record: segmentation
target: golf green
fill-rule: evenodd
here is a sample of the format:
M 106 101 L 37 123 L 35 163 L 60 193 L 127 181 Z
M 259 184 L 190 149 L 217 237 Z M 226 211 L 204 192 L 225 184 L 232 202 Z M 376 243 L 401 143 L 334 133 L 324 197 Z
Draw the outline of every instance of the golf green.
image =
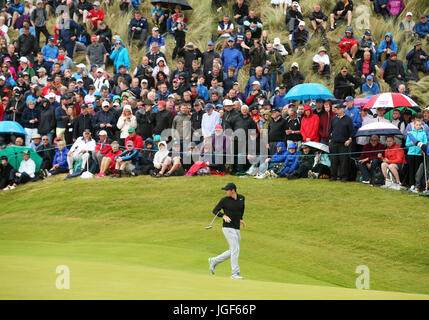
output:
M 412 196 L 408 193 L 379 189 L 356 183 L 345 184 L 311 180 L 289 181 L 285 179 L 259 180 L 230 177 L 161 178 L 137 177 L 138 178 L 77 180 L 64 181 L 60 178 L 53 178 L 0 193 L 0 299 L 220 299 L 356 299 L 429 299 L 429 248 L 429 217 L 426 198 Z M 219 254 L 228 248 L 222 233 L 220 219 L 215 221 L 211 230 L 204 230 L 213 218 L 212 209 L 225 193 L 219 189 L 231 180 L 238 185 L 238 192 L 246 196 L 245 220 L 248 226 L 241 233 L 240 267 L 245 280 L 231 280 L 229 261 L 217 266 L 215 275 L 209 274 L 207 258 Z M 357 267 L 364 265 L 369 269 L 370 290 L 356 290 Z M 70 289 L 59 290 L 56 285 L 63 273 L 56 274 L 57 266 L 66 266 L 70 276 Z

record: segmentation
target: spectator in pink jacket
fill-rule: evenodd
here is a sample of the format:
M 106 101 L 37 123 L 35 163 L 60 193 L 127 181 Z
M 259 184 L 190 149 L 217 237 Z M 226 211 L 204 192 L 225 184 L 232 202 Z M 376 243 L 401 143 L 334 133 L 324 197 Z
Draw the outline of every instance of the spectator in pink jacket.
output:
M 398 17 L 404 9 L 405 8 L 405 4 L 403 0 L 389 0 L 389 1 L 386 8 L 390 15 L 390 16 L 394 17 L 395 21 L 395 23 Z

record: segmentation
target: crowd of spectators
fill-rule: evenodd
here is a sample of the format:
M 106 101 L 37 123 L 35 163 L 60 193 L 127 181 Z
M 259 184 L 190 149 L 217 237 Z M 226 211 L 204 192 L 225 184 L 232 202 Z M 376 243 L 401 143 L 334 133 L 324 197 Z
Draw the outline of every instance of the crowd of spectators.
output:
M 429 108 L 417 113 L 392 111 L 392 121 L 404 136 L 355 138 L 356 131 L 365 123 L 386 121 L 383 107 L 372 113 L 354 106 L 354 98 L 358 92 L 370 96 L 380 93 L 381 83 L 387 83 L 391 91 L 409 95 L 407 82 L 429 74 L 427 53 L 423 49 L 429 41 L 428 15 L 421 15 L 417 24 L 410 11 L 402 22 L 397 18 L 406 7 L 405 1 L 374 0 L 374 13 L 386 20 L 392 19 L 403 35 L 402 41 L 412 42 L 413 48 L 406 56 L 407 63 L 398 60 L 399 39 L 387 32 L 382 39 L 373 39 L 371 29 L 358 36 L 352 26 L 354 7 L 353 0 L 339 0 L 329 12 L 322 12 L 320 4 L 314 4 L 313 12 L 303 12 L 298 1 L 271 0 L 271 4 L 285 13 L 285 37 L 271 39 L 252 1 L 234 0 L 232 17 L 221 12 L 228 1 L 212 0 L 215 11 L 222 17 L 210 41 L 202 48 L 187 40 L 188 20 L 199 18 L 184 13 L 178 4 L 165 8 L 158 2 L 146 18 L 139 9 L 142 3 L 138 0 L 121 1 L 120 10 L 133 13 L 125 40 L 114 34 L 116 27 L 107 25 L 105 19 L 111 6 L 110 2 L 37 0 L 34 7 L 31 0 L 5 2 L 0 17 L 0 97 L 0 121 L 17 121 L 26 130 L 27 136 L 1 137 L 2 148 L 12 145 L 30 147 L 44 159 L 38 173 L 29 152 L 23 153 L 20 167 L 14 170 L 3 156 L 1 168 L 1 189 L 13 189 L 18 184 L 63 173 L 73 177 L 88 171 L 98 177 L 149 174 L 156 177 L 197 173 L 252 175 L 259 179 L 268 177 L 313 178 L 369 183 L 379 170 L 386 177 L 391 171 L 397 184 L 409 186 L 414 191 L 426 189 L 426 176 L 422 172 L 424 154 L 407 135 L 411 134 L 425 145 L 429 131 Z M 285 96 L 293 87 L 305 82 L 310 73 L 329 80 L 334 79 L 334 99 L 310 101 L 289 101 Z M 314 36 L 320 44 L 317 54 L 308 58 L 313 66 L 308 70 L 301 70 L 294 57 L 308 54 L 308 43 Z M 326 33 L 341 27 L 341 22 L 347 28 L 335 47 L 327 40 Z M 132 66 L 129 49 L 133 45 L 145 52 L 138 66 Z M 343 59 L 340 73 L 332 74 L 331 57 L 337 51 Z M 305 142 L 318 142 L 329 145 L 331 155 L 309 146 Z M 247 81 L 242 87 L 238 81 L 239 74 L 246 76 Z M 56 26 L 51 30 L 47 25 L 54 18 Z M 74 62 L 84 55 L 86 64 Z

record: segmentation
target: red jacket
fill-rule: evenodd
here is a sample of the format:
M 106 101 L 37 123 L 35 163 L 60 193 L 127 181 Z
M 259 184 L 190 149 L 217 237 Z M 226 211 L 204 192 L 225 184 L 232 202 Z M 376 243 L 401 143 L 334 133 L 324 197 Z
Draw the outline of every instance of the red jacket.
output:
M 94 9 L 88 12 L 87 19 L 89 19 L 95 27 L 96 25 L 97 27 L 98 21 L 103 21 L 104 19 L 104 12 L 101 10 L 100 10 L 97 12 L 96 13 Z M 91 19 L 95 17 L 98 19 L 93 20 Z
M 369 161 L 371 161 L 378 158 L 378 154 L 381 153 L 383 157 L 384 155 L 384 149 L 387 147 L 384 145 L 379 143 L 374 147 L 371 143 L 367 143 L 369 144 L 364 145 L 360 158 L 362 160 L 369 158 Z
M 329 142 L 329 129 L 332 122 L 333 117 L 335 117 L 335 113 L 333 111 L 332 104 L 329 100 L 328 102 L 330 105 L 330 111 L 329 113 L 325 112 L 320 116 L 319 131 L 319 135 L 321 140 L 325 142 Z
M 396 144 L 391 147 L 387 147 L 385 151 L 385 157 L 382 158 L 383 160 L 386 159 L 389 161 L 389 164 L 401 164 L 406 163 L 404 151 L 398 144 Z
M 359 43 L 354 37 L 350 38 L 347 38 L 345 35 L 342 39 L 341 37 L 340 43 L 338 45 L 340 48 L 340 53 L 342 54 L 346 52 L 350 52 L 352 46 L 356 44 L 357 46 Z
M 95 152 L 100 152 L 100 154 L 104 154 L 105 155 L 111 151 L 112 149 L 110 145 L 106 140 L 103 144 L 99 142 L 96 146 L 95 148 Z
M 130 138 L 130 136 L 126 137 L 125 140 L 125 146 L 129 140 L 133 141 L 134 147 L 136 149 L 139 151 L 141 151 L 144 147 L 144 145 L 143 140 L 141 136 L 137 134 L 135 134 L 133 138 Z
M 123 152 L 120 150 L 116 151 L 118 152 L 113 152 L 112 149 L 106 154 L 105 158 L 106 157 L 111 159 L 110 166 L 112 173 L 115 169 L 116 163 L 115 158 Z
M 301 133 L 304 142 L 308 140 L 306 139 L 308 138 L 312 141 L 318 142 L 320 141 L 319 136 L 319 125 L 320 121 L 319 116 L 315 115 L 313 112 L 312 108 L 308 105 L 306 105 L 304 109 L 304 117 L 302 118 L 301 125 Z M 306 112 L 308 109 L 311 113 L 310 116 L 306 116 Z

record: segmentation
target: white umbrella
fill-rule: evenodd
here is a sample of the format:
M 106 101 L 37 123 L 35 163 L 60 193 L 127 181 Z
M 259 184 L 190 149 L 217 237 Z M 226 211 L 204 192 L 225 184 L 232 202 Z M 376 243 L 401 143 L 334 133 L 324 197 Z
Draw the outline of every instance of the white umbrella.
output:
M 322 143 L 311 141 L 301 144 L 303 145 L 301 146 L 308 146 L 308 147 L 316 149 L 326 153 L 329 153 L 329 146 Z

